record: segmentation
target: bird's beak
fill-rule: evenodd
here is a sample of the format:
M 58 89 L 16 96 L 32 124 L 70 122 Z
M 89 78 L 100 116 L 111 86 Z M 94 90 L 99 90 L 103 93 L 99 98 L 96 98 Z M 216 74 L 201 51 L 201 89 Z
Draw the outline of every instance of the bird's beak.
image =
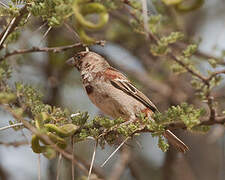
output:
M 70 66 L 74 66 L 75 64 L 75 62 L 74 57 L 71 58 L 66 61 L 66 65 L 67 64 Z

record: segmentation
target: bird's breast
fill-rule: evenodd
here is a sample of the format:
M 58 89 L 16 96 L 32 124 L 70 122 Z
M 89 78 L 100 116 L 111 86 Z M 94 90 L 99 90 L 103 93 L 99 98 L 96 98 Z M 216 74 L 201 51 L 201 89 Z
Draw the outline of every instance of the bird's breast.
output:
M 117 118 L 121 117 L 127 120 L 132 116 L 135 116 L 136 113 L 141 112 L 142 109 L 146 108 L 144 105 L 132 97 L 126 94 L 122 91 L 117 89 L 113 86 L 112 86 L 110 82 L 107 82 L 107 80 L 96 80 L 98 81 L 93 81 L 89 83 L 89 85 L 85 87 L 87 93 L 91 101 L 103 112 L 107 115 L 113 117 L 113 118 Z

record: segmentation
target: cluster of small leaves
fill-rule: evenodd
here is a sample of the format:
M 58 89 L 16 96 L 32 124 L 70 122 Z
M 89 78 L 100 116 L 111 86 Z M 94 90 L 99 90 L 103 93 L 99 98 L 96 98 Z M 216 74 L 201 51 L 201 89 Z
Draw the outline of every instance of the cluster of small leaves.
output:
M 45 104 L 41 101 L 42 97 L 42 94 L 37 91 L 37 90 L 32 87 L 28 85 L 23 85 L 22 83 L 18 82 L 15 85 L 16 89 L 16 93 L 20 103 L 25 107 L 30 110 L 33 115 L 38 114 L 42 112 L 48 112 L 49 108 L 49 106 L 45 106 Z
M 19 29 L 16 30 L 10 34 L 7 38 L 5 42 L 5 44 L 13 43 L 17 41 L 19 38 L 21 33 Z
M 165 152 L 169 149 L 169 145 L 165 140 L 162 135 L 160 135 L 158 141 L 158 147 L 164 152 Z
M 161 15 L 153 15 L 149 17 L 149 23 L 148 21 L 150 31 L 154 34 L 156 34 L 158 31 L 159 27 L 162 17 Z
M 19 8 L 14 5 L 11 3 L 7 6 L 9 7 L 0 6 L 0 18 L 1 16 L 14 17 L 19 15 Z
M 47 20 L 50 27 L 51 26 L 57 26 L 63 23 L 63 21 L 67 18 L 73 13 L 72 10 L 72 6 L 73 0 L 37 0 L 35 1 L 31 1 L 29 2 L 31 6 L 30 5 L 29 11 L 35 16 L 39 16 L 43 18 L 43 20 Z
M 7 83 L 7 78 L 8 80 L 11 76 L 11 70 L 7 63 L 3 61 L 4 62 L 0 62 L 0 104 L 4 104 L 12 102 L 14 102 L 16 98 L 16 96 L 11 90 L 8 86 Z
M 205 114 L 205 110 L 203 109 L 194 108 L 192 105 L 188 105 L 187 103 L 182 103 L 181 105 L 175 106 L 170 107 L 168 110 L 163 113 L 158 113 L 154 114 L 154 118 L 156 122 L 157 122 L 160 124 L 165 126 L 171 123 L 183 122 L 186 126 L 188 130 L 192 130 L 194 129 L 191 129 L 201 123 L 200 122 L 199 118 L 203 116 Z
M 4 82 L 11 77 L 11 69 L 8 64 L 4 61 L 0 62 L 0 82 Z
M 144 127 L 148 129 L 151 133 L 152 137 L 158 137 L 158 147 L 164 152 L 168 151 L 169 145 L 166 141 L 162 136 L 165 131 L 166 127 L 165 125 L 160 123 L 155 117 L 150 118 L 145 116 L 145 115 L 141 113 L 138 118 L 141 120 L 142 127 Z M 158 117 L 163 115 L 159 113 L 154 116 L 158 115 L 156 116 Z M 139 127 L 141 127 L 140 124 Z
M 185 58 L 190 57 L 197 51 L 198 46 L 195 44 L 191 44 L 187 46 L 187 47 L 183 52 L 184 57 L 187 57 Z
M 79 132 L 75 134 L 75 141 L 81 141 L 86 140 L 87 137 L 91 137 L 95 139 L 99 139 L 99 143 L 103 148 L 105 144 L 105 143 L 112 144 L 113 144 L 114 141 L 116 141 L 118 134 L 118 132 L 114 131 L 118 125 L 125 121 L 124 120 L 120 118 L 113 120 L 110 119 L 106 117 L 101 117 L 97 116 L 92 120 L 89 123 L 88 120 L 88 116 L 87 112 L 83 113 L 79 112 L 76 116 L 71 118 L 74 125 L 75 124 L 79 124 L 80 126 L 81 127 Z M 105 133 L 106 134 L 104 136 L 100 137 L 103 133 Z M 104 132 L 108 132 L 109 133 L 106 133 Z
M 196 90 L 196 95 L 203 101 L 207 101 L 208 96 L 211 91 L 214 87 L 219 85 L 220 84 L 222 80 L 222 76 L 218 76 L 220 75 L 213 77 L 209 82 L 209 86 L 197 78 L 193 78 L 192 82 L 191 80 L 191 84 Z
M 117 128 L 117 132 L 126 137 L 134 135 L 135 132 L 142 129 L 141 126 L 142 125 L 138 122 L 134 122 L 136 123 L 130 123 L 126 125 L 123 125 Z
M 216 68 L 219 62 L 218 61 L 218 60 L 210 58 L 209 60 L 208 58 L 208 63 L 210 64 L 212 68 Z
M 197 49 L 197 45 L 195 44 L 190 44 L 192 45 L 188 45 L 184 51 L 183 49 L 182 55 L 176 57 L 178 60 L 182 62 L 185 66 L 186 67 L 179 65 L 181 64 L 176 63 L 176 62 L 172 64 L 170 68 L 171 68 L 172 72 L 173 72 L 178 75 L 179 74 L 183 73 L 187 71 L 187 67 L 188 68 L 198 73 L 198 71 L 195 67 L 193 63 L 190 58 L 196 51 Z
M 166 55 L 170 50 L 169 45 L 174 43 L 178 41 L 179 40 L 183 39 L 184 35 L 182 33 L 178 32 L 172 32 L 169 36 L 163 37 L 159 40 L 158 40 L 157 44 L 155 44 L 151 45 L 150 50 L 153 55 L 158 56 Z
M 72 114 L 71 117 L 72 123 L 78 126 L 84 126 L 86 124 L 89 117 L 88 112 L 83 112 L 85 113 L 79 112 L 75 114 Z

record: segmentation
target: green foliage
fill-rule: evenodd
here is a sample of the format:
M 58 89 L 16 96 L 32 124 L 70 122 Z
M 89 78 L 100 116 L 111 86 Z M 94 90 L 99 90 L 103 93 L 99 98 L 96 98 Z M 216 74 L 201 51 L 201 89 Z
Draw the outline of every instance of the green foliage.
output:
M 89 117 L 88 112 L 83 112 L 85 113 L 79 112 L 77 113 L 72 115 L 71 117 L 72 123 L 78 126 L 83 126 L 87 121 Z
M 216 68 L 218 64 L 218 61 L 214 59 L 212 59 L 212 58 L 208 60 L 209 64 L 214 68 Z
M 160 15 L 153 15 L 151 16 L 150 16 L 148 24 L 149 24 L 149 28 L 152 33 L 155 34 L 157 33 L 159 28 L 160 22 L 162 18 L 162 16 Z
M 9 7 L 8 8 L 1 6 L 0 7 L 0 18 L 1 16 L 14 17 L 19 15 L 19 8 L 13 5 L 14 4 L 9 4 Z
M 211 78 L 211 80 L 209 82 L 209 86 L 207 85 L 197 78 L 193 78 L 192 82 L 191 80 L 191 84 L 196 90 L 196 94 L 202 101 L 206 101 L 209 94 L 212 89 L 220 84 L 222 80 L 222 76 L 218 76 L 218 75 Z
M 29 11 L 35 16 L 39 16 L 42 17 L 43 20 L 47 20 L 49 24 L 49 26 L 57 26 L 61 24 L 65 21 L 65 19 L 72 15 L 72 6 L 73 0 L 37 0 L 35 1 L 30 1 Z
M 197 50 L 198 46 L 195 44 L 191 44 L 190 45 L 189 44 L 183 52 L 184 56 L 185 57 L 191 57 Z
M 163 137 L 164 136 L 159 136 L 158 143 L 159 148 L 164 152 L 166 152 L 168 150 L 169 146 L 169 145 L 165 140 Z
M 187 68 L 188 68 L 193 71 L 197 73 L 199 73 L 197 69 L 195 67 L 193 63 L 190 58 L 191 58 L 191 57 L 197 50 L 197 45 L 195 44 L 190 44 L 192 45 L 188 45 L 185 50 L 182 51 L 183 55 L 177 56 L 176 57 L 183 65 L 180 64 L 176 62 L 173 63 L 170 68 L 171 68 L 172 72 L 173 72 L 178 75 L 179 74 L 186 72 L 187 72 Z
M 151 45 L 150 50 L 153 55 L 157 56 L 166 55 L 170 50 L 171 49 L 167 46 L 174 43 L 179 40 L 183 39 L 184 35 L 182 33 L 178 32 L 172 32 L 169 36 L 163 37 L 159 40 L 158 39 L 157 45 L 155 44 Z
M 81 40 L 86 44 L 91 44 L 95 42 L 95 39 L 94 39 L 90 37 L 86 34 L 85 30 L 98 30 L 101 28 L 108 22 L 109 16 L 107 9 L 102 3 L 94 2 L 87 0 L 38 0 L 36 1 L 31 1 L 30 4 L 31 4 L 28 9 L 34 16 L 38 16 L 42 17 L 43 20 L 47 20 L 49 25 L 50 26 L 55 27 L 53 26 L 58 26 L 64 23 L 65 19 L 66 20 L 73 15 L 75 16 L 75 21 L 73 22 L 75 29 L 79 35 Z M 85 17 L 93 14 L 97 14 L 99 17 L 98 23 L 94 23 L 86 19 Z M 104 4 L 108 4 L 108 7 L 111 8 L 116 7 L 116 4 L 108 1 L 108 3 L 105 2 Z
M 156 122 L 157 122 L 160 124 L 165 126 L 171 123 L 183 122 L 186 126 L 188 130 L 190 130 L 195 126 L 196 126 L 201 123 L 200 122 L 199 118 L 203 116 L 205 114 L 205 110 L 203 109 L 197 109 L 192 106 L 193 105 L 189 105 L 186 103 L 182 103 L 181 105 L 175 106 L 170 107 L 168 110 L 163 113 L 158 113 L 154 114 L 154 118 Z
M 2 61 L 1 63 L 0 61 L 0 81 L 1 83 L 4 82 L 11 77 L 11 69 L 7 63 L 6 61 Z
M 16 98 L 15 94 L 14 93 L 4 92 L 0 92 L 0 104 L 4 104 L 14 102 Z

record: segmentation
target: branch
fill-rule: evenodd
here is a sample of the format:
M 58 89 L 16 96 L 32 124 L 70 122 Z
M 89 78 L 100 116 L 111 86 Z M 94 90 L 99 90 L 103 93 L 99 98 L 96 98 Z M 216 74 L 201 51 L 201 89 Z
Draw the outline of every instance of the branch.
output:
M 25 145 L 29 145 L 29 142 L 27 141 L 17 141 L 13 142 L 0 142 L 0 145 L 3 145 L 8 147 L 9 146 L 17 147 L 20 146 Z
M 216 116 L 214 120 L 208 119 L 210 120 L 205 120 L 201 121 L 201 123 L 196 126 L 200 126 L 204 125 L 208 126 L 217 124 L 221 124 L 221 125 L 225 124 L 225 116 L 218 116 L 217 118 Z M 173 123 L 168 125 L 168 129 L 172 130 L 181 129 L 186 129 L 186 127 L 184 123 Z
M 203 81 L 205 84 L 208 84 L 207 78 L 202 75 L 189 67 L 182 61 L 178 59 L 175 55 L 172 54 L 174 53 L 168 53 L 168 56 L 173 60 L 186 69 L 189 73 Z
M 34 47 L 27 49 L 14 50 L 14 51 L 6 53 L 3 57 L 0 58 L 0 62 L 4 60 L 6 58 L 10 56 L 21 54 L 31 53 L 36 52 L 50 52 L 57 53 L 71 49 L 77 47 L 85 47 L 85 45 L 81 43 L 76 43 L 74 44 L 65 46 L 55 47 L 43 47 L 45 48 L 38 47 Z M 99 45 L 104 46 L 105 42 L 106 41 L 96 41 L 96 45 Z
M 209 81 L 214 77 L 221 74 L 225 74 L 225 69 L 217 71 L 216 71 L 211 74 L 207 79 L 207 81 Z

